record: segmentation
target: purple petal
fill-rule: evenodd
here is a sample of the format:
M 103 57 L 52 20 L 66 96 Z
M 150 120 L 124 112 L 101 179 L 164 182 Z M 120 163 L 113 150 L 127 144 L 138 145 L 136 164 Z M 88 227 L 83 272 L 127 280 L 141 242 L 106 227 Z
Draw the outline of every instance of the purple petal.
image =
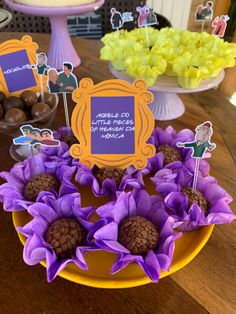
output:
M 116 241 L 118 237 L 118 227 L 117 223 L 113 222 L 112 222 L 98 230 L 94 235 L 94 238 L 97 240 L 103 240 Z
M 127 266 L 131 263 L 133 263 L 129 260 L 122 261 L 122 256 L 119 256 L 113 264 L 110 272 L 112 275 L 117 273 L 121 270 Z
M 145 258 L 145 267 L 142 267 L 145 272 L 146 272 L 149 277 L 154 283 L 158 282 L 158 281 L 160 277 L 160 265 L 156 255 L 155 254 L 152 250 L 150 251 L 149 251 Z
M 36 203 L 30 206 L 29 205 L 28 211 L 31 215 L 35 217 L 36 216 L 40 216 L 44 218 L 49 224 L 58 218 L 58 214 L 53 210 L 53 208 L 45 204 L 40 203 Z
M 88 270 L 88 266 L 84 257 L 85 252 L 83 248 L 77 247 L 76 252 L 76 259 L 73 259 L 76 264 L 80 269 L 84 270 Z
M 148 159 L 148 161 L 147 168 L 151 171 L 149 172 L 155 173 L 161 169 L 163 168 L 164 164 L 164 157 L 163 153 L 159 153 L 155 154 L 152 158 Z
M 126 249 L 126 248 L 116 241 L 106 240 L 97 240 L 95 241 L 98 246 L 99 247 L 104 250 L 109 252 L 116 253 L 130 253 L 130 251 Z
M 30 236 L 34 234 L 35 233 L 42 237 L 47 230 L 48 226 L 48 222 L 42 217 L 38 216 L 39 217 L 36 217 L 31 221 L 23 227 L 17 227 L 16 229 L 24 235 L 26 236 Z
M 152 204 L 150 195 L 144 190 L 138 190 L 134 191 L 134 198 L 136 201 L 136 214 L 139 216 L 141 216 L 145 217 L 151 209 Z
M 25 263 L 29 265 L 35 265 L 37 264 L 46 258 L 46 254 L 47 248 L 45 248 L 40 237 L 36 234 L 35 234 L 27 239 L 24 247 L 23 256 Z
M 224 198 L 229 204 L 232 200 L 232 199 L 226 192 L 223 188 L 216 184 L 208 184 L 206 188 L 205 195 L 207 199 L 210 204 L 213 204 L 222 198 Z
M 170 264 L 171 266 L 171 261 L 169 257 L 165 254 L 157 254 L 157 259 L 159 263 L 161 269 L 164 270 L 169 270 Z
M 60 272 L 69 264 L 73 262 L 73 259 L 64 260 L 60 261 L 58 260 L 52 261 L 51 258 L 48 257 L 47 260 L 47 280 L 49 283 L 53 281 Z
M 177 177 L 177 173 L 174 173 L 171 169 L 165 168 L 157 172 L 153 178 L 152 179 L 153 182 L 155 183 L 172 182 L 174 183 Z
M 156 191 L 160 193 L 164 196 L 166 196 L 172 192 L 178 192 L 180 190 L 180 186 L 174 183 L 166 182 L 162 183 L 161 183 L 156 186 Z
M 166 207 L 170 210 L 167 210 L 170 215 L 177 218 L 182 219 L 182 220 L 185 219 L 188 207 L 188 198 L 183 193 L 179 192 L 171 192 L 165 199 L 165 203 Z

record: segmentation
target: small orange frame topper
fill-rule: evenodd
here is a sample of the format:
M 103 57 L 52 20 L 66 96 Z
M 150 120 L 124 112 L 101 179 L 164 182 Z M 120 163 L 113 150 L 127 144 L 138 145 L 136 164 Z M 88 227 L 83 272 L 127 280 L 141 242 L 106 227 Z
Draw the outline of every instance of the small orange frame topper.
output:
M 141 80 L 136 81 L 132 84 L 122 80 L 113 79 L 105 81 L 95 85 L 91 79 L 87 78 L 80 81 L 80 87 L 73 92 L 73 99 L 77 104 L 72 115 L 72 128 L 73 132 L 80 144 L 74 144 L 70 150 L 71 156 L 78 159 L 87 166 L 91 168 L 95 165 L 99 167 L 114 167 L 124 169 L 132 165 L 139 170 L 147 166 L 147 159 L 152 157 L 155 153 L 155 146 L 146 143 L 152 133 L 154 126 L 154 118 L 150 110 L 147 105 L 153 101 L 153 95 L 147 89 L 146 83 Z
M 0 91 L 7 95 L 19 95 L 23 90 L 27 89 L 36 92 L 40 92 L 40 79 L 37 74 L 37 70 L 35 66 L 37 60 L 37 56 L 38 44 L 32 41 L 32 38 L 27 35 L 21 38 L 21 40 L 14 39 L 6 41 L 0 44 Z M 46 87 L 46 75 L 43 78 L 43 82 L 44 90 Z

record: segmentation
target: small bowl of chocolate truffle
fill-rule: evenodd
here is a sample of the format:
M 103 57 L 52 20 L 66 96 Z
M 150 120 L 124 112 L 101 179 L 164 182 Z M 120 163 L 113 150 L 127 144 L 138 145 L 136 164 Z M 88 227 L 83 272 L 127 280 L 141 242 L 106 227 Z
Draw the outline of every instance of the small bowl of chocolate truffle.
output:
M 45 93 L 43 98 L 38 94 L 30 90 L 25 90 L 18 96 L 7 96 L 2 92 L 0 92 L 0 132 L 4 134 L 9 135 L 14 137 L 20 134 L 20 128 L 22 125 L 29 124 L 40 129 L 49 127 L 53 121 L 55 117 L 57 110 L 59 100 L 58 96 L 50 93 Z

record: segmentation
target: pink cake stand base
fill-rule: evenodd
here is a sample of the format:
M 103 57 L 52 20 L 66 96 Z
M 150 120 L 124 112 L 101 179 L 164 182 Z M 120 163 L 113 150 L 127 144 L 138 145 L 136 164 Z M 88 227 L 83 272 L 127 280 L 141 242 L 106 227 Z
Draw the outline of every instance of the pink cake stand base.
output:
M 185 107 L 180 97 L 176 94 L 182 94 L 193 93 L 202 91 L 210 89 L 215 87 L 223 81 L 225 74 L 223 70 L 217 78 L 211 78 L 203 80 L 200 85 L 197 89 L 185 89 L 180 87 L 177 83 L 176 77 L 171 77 L 163 75 L 159 76 L 155 84 L 148 89 L 153 93 L 154 97 L 154 101 L 149 107 L 152 112 L 154 116 L 155 120 L 163 121 L 167 121 L 176 119 L 185 113 Z M 116 78 L 131 82 L 134 80 L 125 72 L 115 70 L 110 63 L 109 68 L 111 72 Z
M 54 68 L 58 69 L 62 69 L 63 62 L 67 61 L 72 63 L 75 68 L 80 65 L 81 61 L 74 47 L 69 34 L 68 30 L 67 21 L 67 17 L 73 15 L 78 15 L 83 14 L 94 11 L 98 9 L 104 4 L 105 0 L 98 0 L 93 3 L 85 5 L 78 6 L 58 7 L 50 7 L 30 6 L 16 3 L 11 0 L 4 0 L 7 5 L 12 9 L 16 11 L 24 13 L 29 15 L 49 17 L 51 25 L 51 38 L 50 47 L 48 53 L 48 65 Z

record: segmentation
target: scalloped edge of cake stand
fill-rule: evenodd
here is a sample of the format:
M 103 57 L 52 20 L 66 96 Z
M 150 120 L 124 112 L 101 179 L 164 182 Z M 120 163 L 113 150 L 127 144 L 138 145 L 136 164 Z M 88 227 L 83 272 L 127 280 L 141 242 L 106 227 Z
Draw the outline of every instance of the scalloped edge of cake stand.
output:
M 177 94 L 188 94 L 192 93 L 199 92 L 210 89 L 220 84 L 224 78 L 225 74 L 223 69 L 220 74 L 215 78 L 211 78 L 203 80 L 200 85 L 197 89 L 185 89 L 178 86 L 176 79 L 173 77 L 169 77 L 162 74 L 157 81 L 153 86 L 149 87 L 149 89 L 154 95 L 154 101 L 149 107 L 153 114 L 155 120 L 163 121 L 167 121 L 176 119 L 183 115 L 185 111 L 185 107 L 183 102 Z M 126 73 L 122 71 L 118 71 L 114 69 L 111 63 L 109 65 L 109 69 L 113 76 L 119 79 L 125 80 L 133 83 L 133 79 Z

